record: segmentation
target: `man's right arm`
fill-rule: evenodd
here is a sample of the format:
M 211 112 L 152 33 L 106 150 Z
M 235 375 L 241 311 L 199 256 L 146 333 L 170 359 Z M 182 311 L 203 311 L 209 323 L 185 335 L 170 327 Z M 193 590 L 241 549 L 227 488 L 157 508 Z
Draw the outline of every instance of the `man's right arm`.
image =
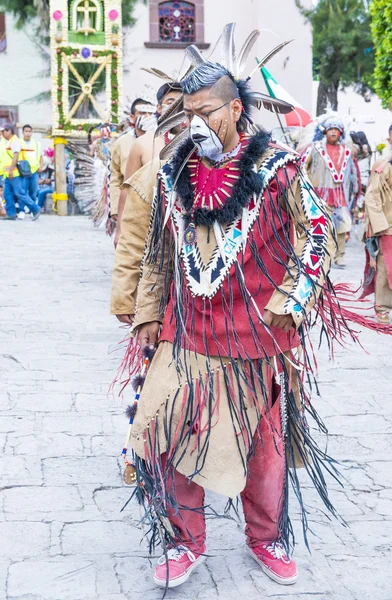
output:
M 111 305 L 111 313 L 117 316 L 120 321 L 130 324 L 135 311 L 136 295 L 140 276 L 141 264 L 151 217 L 151 206 L 156 178 L 156 174 L 158 165 L 149 164 L 135 176 L 127 190 L 128 195 L 123 215 L 121 233 L 116 250 L 112 282 Z
M 121 234 L 116 249 L 112 282 L 111 303 L 111 313 L 115 315 L 123 322 L 129 322 L 135 311 L 136 293 L 140 275 L 140 268 L 151 215 L 151 207 L 138 193 L 134 188 L 130 187 L 128 191 L 128 197 L 123 214 Z M 121 319 L 125 315 L 129 319 Z
M 129 154 L 127 162 L 125 171 L 124 182 L 125 182 L 131 177 L 143 166 L 142 158 L 143 150 L 143 146 L 141 140 L 142 139 L 138 139 L 133 145 L 130 153 Z
M 378 235 L 388 230 L 390 226 L 383 210 L 383 195 L 389 194 L 392 199 L 392 167 L 388 163 L 381 172 L 375 171 L 372 176 L 365 196 L 365 203 L 366 211 L 371 227 L 373 235 Z
M 117 247 L 121 233 L 123 213 L 127 200 L 127 192 L 129 184 L 129 179 L 143 166 L 142 161 L 142 144 L 137 140 L 133 145 L 129 155 L 126 167 L 123 186 L 119 195 L 117 213 L 117 229 L 114 242 L 115 249 Z
M 120 142 L 117 139 L 115 143 L 111 153 L 111 161 L 110 184 L 110 209 L 111 217 L 117 216 L 118 212 L 118 207 L 120 195 L 120 189 L 119 189 L 123 182 L 123 178 L 121 172 Z

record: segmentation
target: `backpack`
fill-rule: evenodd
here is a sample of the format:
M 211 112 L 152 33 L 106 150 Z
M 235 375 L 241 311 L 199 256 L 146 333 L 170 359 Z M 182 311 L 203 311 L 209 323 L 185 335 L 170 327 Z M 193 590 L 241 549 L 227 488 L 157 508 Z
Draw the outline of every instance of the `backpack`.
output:
M 17 164 L 17 168 L 21 177 L 24 178 L 28 177 L 32 175 L 30 163 L 26 160 L 20 160 Z

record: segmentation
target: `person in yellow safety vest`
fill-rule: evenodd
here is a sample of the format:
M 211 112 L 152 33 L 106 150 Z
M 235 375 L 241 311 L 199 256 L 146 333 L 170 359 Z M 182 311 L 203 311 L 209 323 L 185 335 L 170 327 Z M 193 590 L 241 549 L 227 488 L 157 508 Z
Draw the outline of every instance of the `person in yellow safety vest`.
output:
M 4 183 L 2 171 L 2 153 L 5 152 L 5 148 L 6 142 L 5 138 L 3 137 L 1 129 L 0 130 L 0 216 L 2 217 L 6 215 L 5 207 L 4 194 Z
M 17 167 L 18 160 L 21 160 L 21 143 L 19 139 L 15 134 L 13 125 L 9 123 L 4 123 L 0 128 L 6 141 L 5 149 L 2 153 L 1 164 L 4 180 L 4 196 L 6 204 L 6 209 L 7 215 L 2 219 L 11 220 L 16 220 L 16 206 L 15 202 L 17 199 L 19 206 L 26 206 L 32 212 L 32 220 L 37 220 L 42 211 L 30 197 L 25 189 L 25 185 Z
M 5 138 L 3 137 L 2 128 L 1 126 L 0 128 L 0 180 L 4 179 L 3 178 L 3 171 L 2 167 L 3 159 L 3 153 L 5 152 L 6 142 Z
M 37 204 L 37 199 L 39 188 L 39 175 L 43 169 L 43 162 L 41 144 L 32 137 L 33 130 L 30 125 L 27 124 L 23 126 L 23 138 L 21 141 L 21 159 L 26 160 L 29 162 L 31 170 L 31 176 L 24 177 L 23 180 L 27 192 L 33 201 Z M 24 206 L 20 206 L 20 210 L 24 212 Z

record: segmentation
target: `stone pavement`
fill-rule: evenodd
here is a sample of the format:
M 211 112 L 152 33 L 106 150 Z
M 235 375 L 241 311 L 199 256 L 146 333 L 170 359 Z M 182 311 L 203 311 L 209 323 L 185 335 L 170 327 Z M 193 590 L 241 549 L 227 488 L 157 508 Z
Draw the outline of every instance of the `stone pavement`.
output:
M 163 594 L 154 588 L 139 520 L 139 509 L 132 503 L 124 513 L 119 512 L 131 493 L 122 483 L 120 453 L 127 426 L 123 413 L 125 402 L 107 393 L 121 354 L 117 345 L 123 334 L 108 313 L 112 253 L 112 243 L 84 217 L 43 217 L 37 222 L 0 222 L 1 255 L 0 324 L 0 557 L 0 600 L 159 600 Z M 326 349 L 320 355 L 321 398 L 316 403 L 330 431 L 329 452 L 343 461 L 343 472 L 347 480 L 344 490 L 332 483 L 332 499 L 348 524 L 347 528 L 325 517 L 313 490 L 306 489 L 306 500 L 311 509 L 310 524 L 315 536 L 310 536 L 312 555 L 306 552 L 293 500 L 293 516 L 299 539 L 296 554 L 301 576 L 295 587 L 284 588 L 268 580 L 244 552 L 242 524 L 227 519 L 211 519 L 208 523 L 210 557 L 185 587 L 168 593 L 167 600 L 227 600 L 272 598 L 322 600 L 390 600 L 392 596 L 392 569 L 388 567 L 391 555 L 392 519 L 392 341 L 367 332 L 361 337 L 369 355 L 358 348 L 337 351 L 334 363 L 329 362 Z M 345 279 L 359 281 L 363 258 L 361 246 L 354 240 L 350 246 Z M 226 500 L 210 495 L 209 500 L 221 511 Z

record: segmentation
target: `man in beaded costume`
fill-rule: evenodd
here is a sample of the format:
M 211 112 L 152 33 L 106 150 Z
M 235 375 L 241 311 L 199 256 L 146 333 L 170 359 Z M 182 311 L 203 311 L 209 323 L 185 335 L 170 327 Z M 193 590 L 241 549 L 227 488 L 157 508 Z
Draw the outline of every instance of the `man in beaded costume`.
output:
M 323 120 L 317 127 L 313 142 L 305 151 L 302 158 L 303 165 L 317 193 L 327 204 L 332 212 L 337 238 L 337 250 L 335 258 L 335 265 L 341 268 L 345 267 L 344 259 L 347 236 L 351 230 L 352 222 L 350 211 L 351 196 L 359 197 L 361 193 L 361 182 L 359 170 L 353 158 L 351 150 L 344 142 L 345 136 L 345 129 L 343 121 L 338 116 L 331 116 Z
M 183 100 L 158 129 L 158 136 L 186 119 L 189 123 L 171 160 L 159 172 L 138 292 L 134 326 L 141 348 L 157 348 L 141 392 L 140 405 L 131 411 L 131 440 L 139 501 L 144 502 L 153 535 L 167 545 L 165 555 L 158 563 L 154 579 L 158 586 L 175 587 L 185 582 L 195 567 L 205 559 L 204 487 L 233 498 L 241 494 L 246 523 L 247 549 L 266 574 L 277 582 L 288 586 L 297 580 L 296 564 L 288 557 L 292 541 L 292 529 L 288 513 L 288 489 L 290 480 L 302 507 L 303 525 L 306 533 L 307 521 L 295 467 L 304 465 L 329 511 L 335 512 L 328 498 L 323 471 L 336 472 L 332 460 L 321 452 L 311 437 L 305 414 L 310 414 L 321 425 L 304 385 L 312 370 L 312 358 L 305 345 L 312 307 L 332 338 L 335 330 L 328 326 L 328 311 L 333 309 L 333 291 L 327 276 L 335 249 L 333 226 L 324 202 L 318 197 L 301 168 L 299 156 L 271 143 L 269 133 L 252 129 L 251 106 L 266 106 L 282 112 L 292 107 L 251 91 L 248 82 L 240 78 L 250 46 L 259 32 L 253 32 L 238 57 L 236 73 L 232 25 L 224 28 L 225 65 L 205 61 L 195 46 L 186 49 L 195 69 L 182 81 Z
M 365 197 L 365 236 L 367 257 L 364 281 L 364 296 L 375 292 L 375 310 L 379 324 L 390 324 L 390 313 L 392 309 L 392 149 L 384 159 L 377 164 L 373 171 Z

